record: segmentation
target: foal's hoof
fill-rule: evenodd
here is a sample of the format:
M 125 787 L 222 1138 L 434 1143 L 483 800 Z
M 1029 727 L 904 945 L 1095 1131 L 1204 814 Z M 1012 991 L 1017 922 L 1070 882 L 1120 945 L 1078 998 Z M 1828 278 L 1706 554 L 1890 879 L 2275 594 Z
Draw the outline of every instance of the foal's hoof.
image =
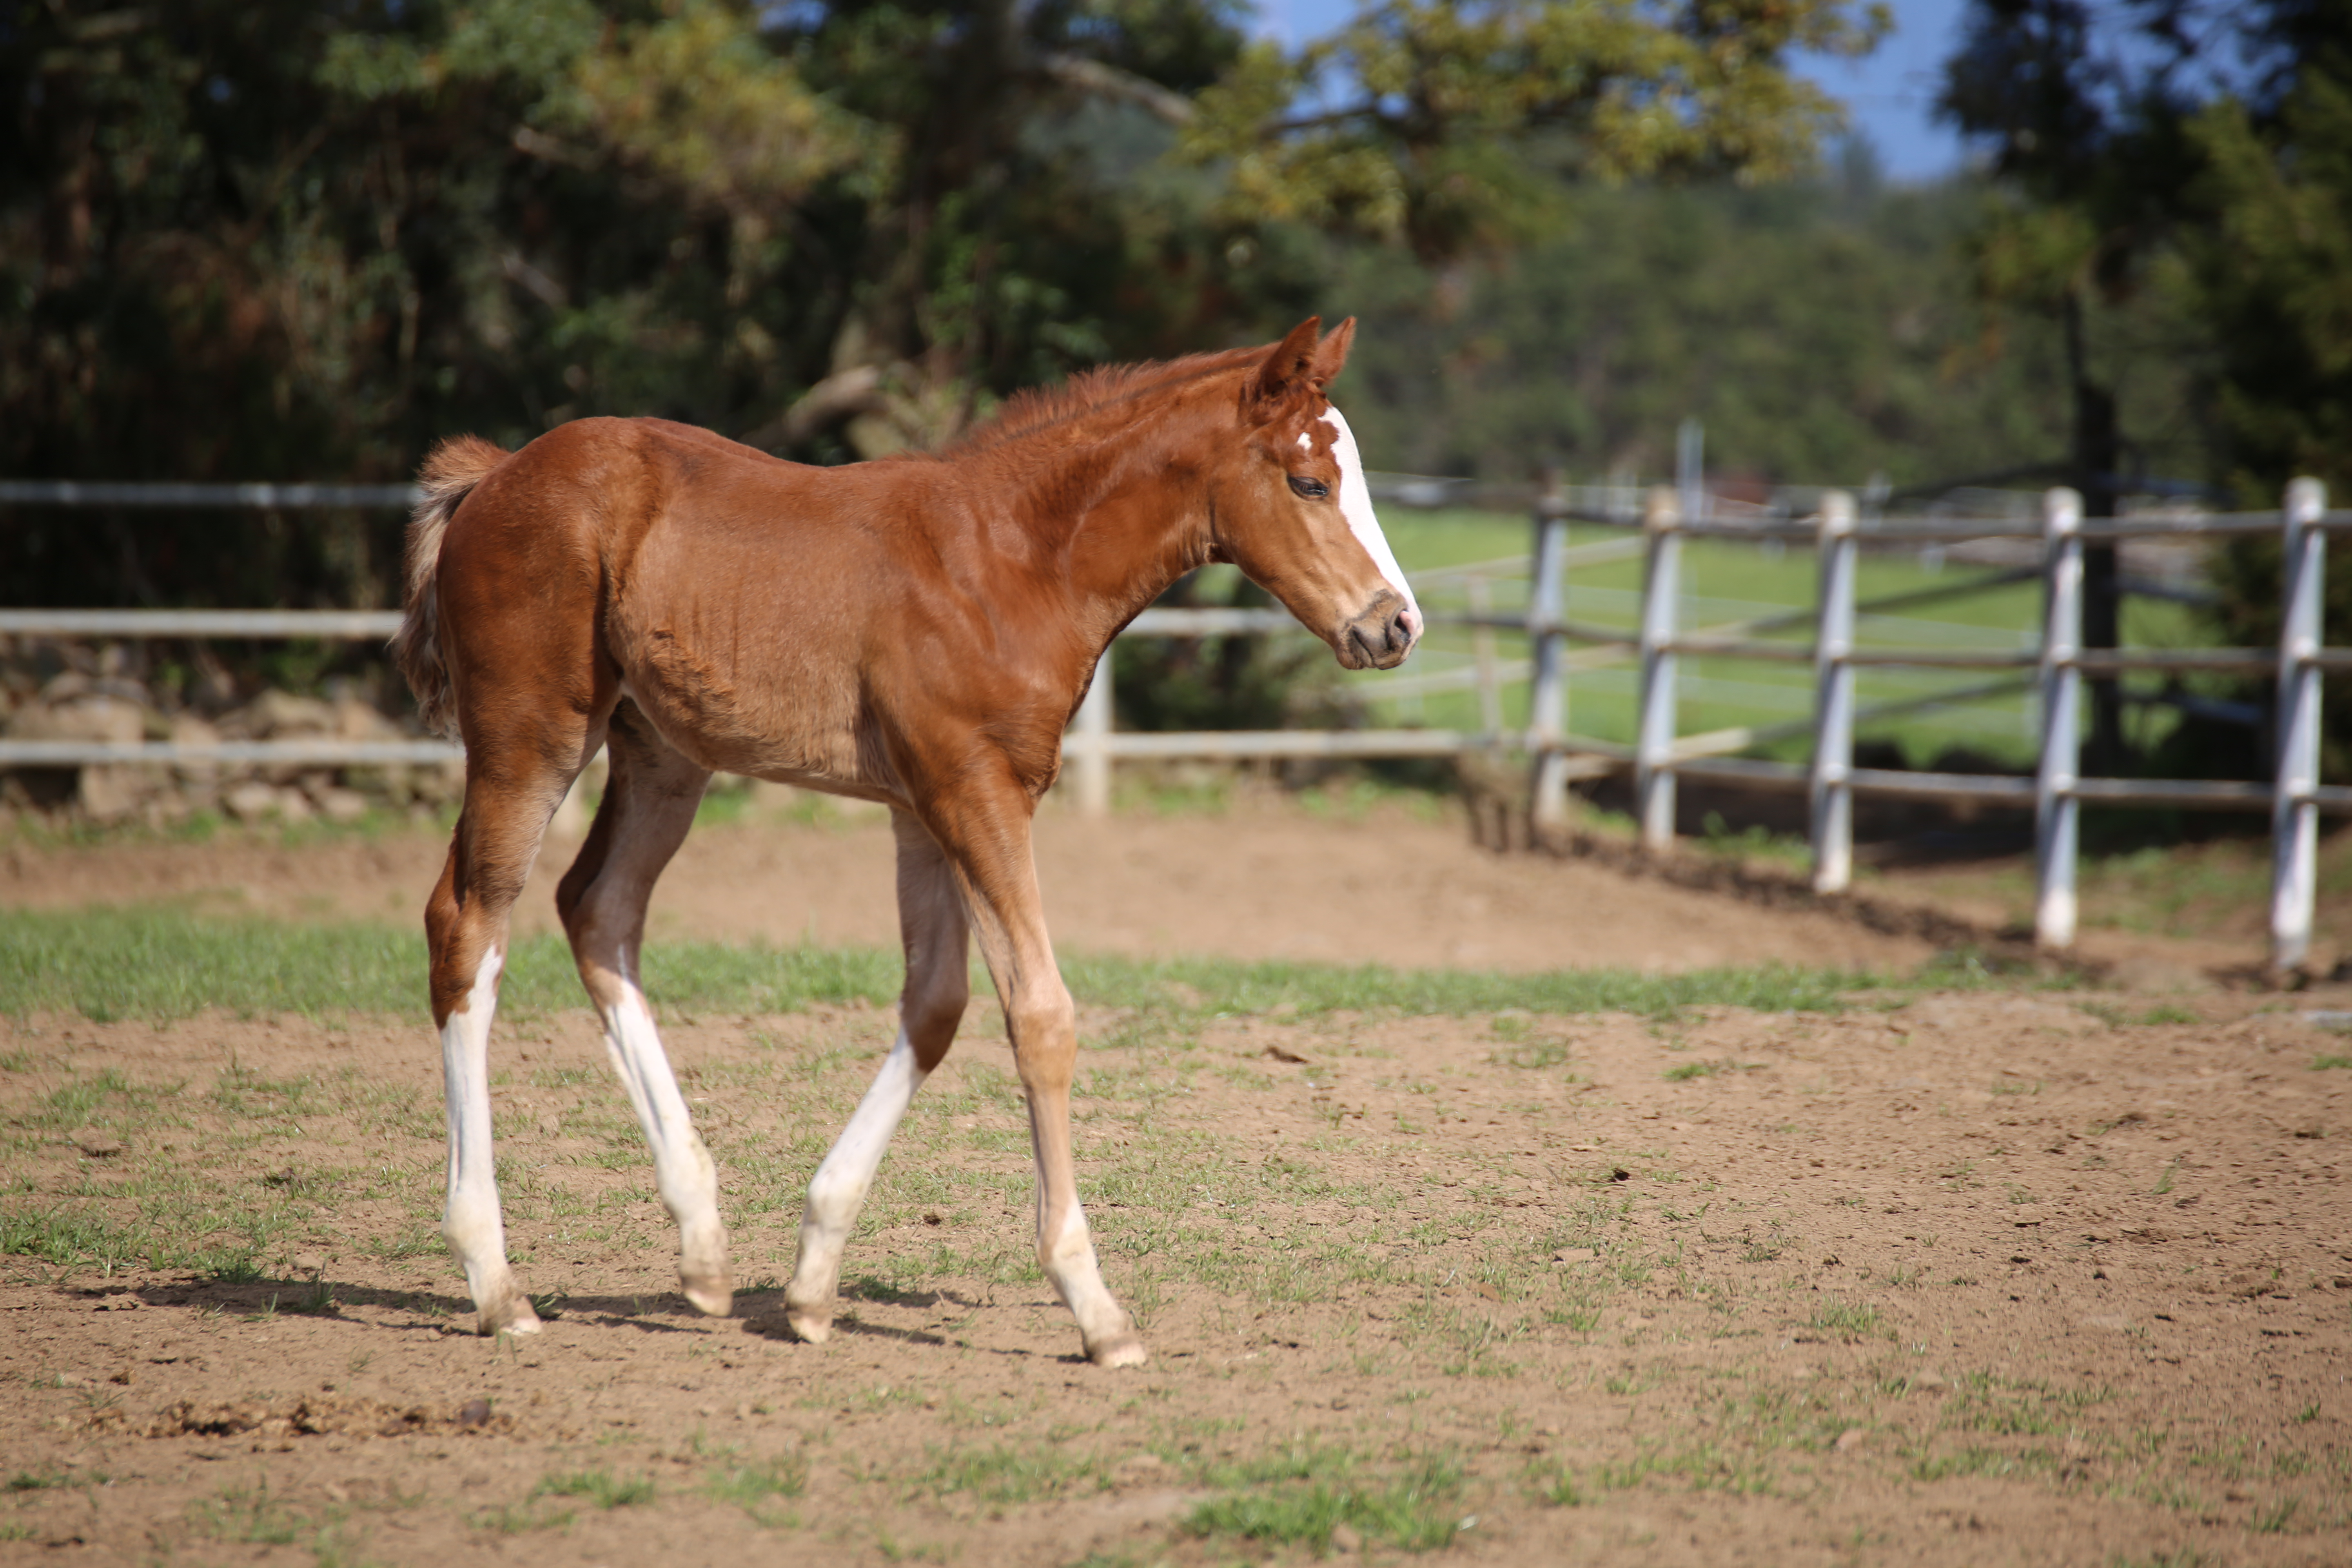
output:
M 517 1291 L 504 1300 L 481 1307 L 478 1315 L 478 1332 L 483 1337 L 494 1337 L 500 1334 L 532 1334 L 541 1331 L 542 1323 L 528 1299 Z
M 813 1313 L 787 1310 L 786 1325 L 794 1339 L 803 1343 L 821 1344 L 828 1341 L 832 1333 L 830 1313 L 822 1316 Z
M 1148 1352 L 1139 1336 L 1129 1331 L 1110 1336 L 1100 1342 L 1087 1345 L 1087 1357 L 1094 1365 L 1105 1368 L 1118 1368 L 1142 1365 L 1148 1359 Z
M 713 1317 L 725 1317 L 730 1315 L 732 1308 L 731 1277 L 726 1272 L 698 1275 L 681 1270 L 681 1288 L 688 1302 L 700 1313 Z

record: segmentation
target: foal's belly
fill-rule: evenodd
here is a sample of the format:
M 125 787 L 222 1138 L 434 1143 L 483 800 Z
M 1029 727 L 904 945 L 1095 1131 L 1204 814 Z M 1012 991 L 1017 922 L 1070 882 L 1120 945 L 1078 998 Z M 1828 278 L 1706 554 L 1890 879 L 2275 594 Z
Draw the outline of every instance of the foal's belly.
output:
M 847 668 L 827 668 L 818 660 L 788 657 L 761 659 L 758 668 L 703 645 L 672 626 L 650 627 L 623 661 L 625 691 L 672 747 L 705 768 L 872 799 L 889 799 L 885 784 L 860 753 L 856 683 Z

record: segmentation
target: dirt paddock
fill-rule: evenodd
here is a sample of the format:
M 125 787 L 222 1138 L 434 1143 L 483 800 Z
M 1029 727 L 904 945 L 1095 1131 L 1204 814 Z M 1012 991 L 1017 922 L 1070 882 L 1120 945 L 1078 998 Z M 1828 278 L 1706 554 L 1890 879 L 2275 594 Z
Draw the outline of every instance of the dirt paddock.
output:
M 2352 1203 L 2344 1195 L 2352 1047 L 2306 1017 L 2326 996 L 1888 984 L 1818 1013 L 1223 1016 L 1209 1007 L 1087 1011 L 1076 1136 L 1108 1281 L 1136 1310 L 1154 1355 L 1137 1372 L 1097 1373 L 1029 1258 L 1027 1133 L 1000 1022 L 985 1004 L 899 1135 L 847 1259 L 845 1331 L 819 1348 L 781 1331 L 801 1190 L 889 1039 L 887 1010 L 667 1018 L 666 1033 L 720 1169 L 741 1289 L 732 1319 L 701 1320 L 684 1306 L 649 1165 L 584 1010 L 501 1019 L 493 1065 L 510 1241 L 527 1287 L 557 1314 L 536 1339 L 483 1342 L 436 1231 L 442 1153 L 436 1062 L 419 1019 L 201 1016 L 165 1023 L 0 1013 L 0 1113 L 9 1142 L 0 1281 L 0 1563 L 926 1562 L 1080 1565 L 1406 1558 L 1486 1563 L 2340 1563 L 2352 1559 Z M 1040 853 L 1050 913 L 1068 947 L 1512 969 L 1790 963 L 1906 973 L 1927 950 L 1819 914 L 1775 914 L 1577 864 L 1475 855 L 1446 822 L 1289 813 L 1049 825 Z M 257 842 L 0 850 L 0 905 L 25 908 L 159 899 L 288 918 L 412 919 L 441 849 L 423 835 L 289 847 Z M 740 824 L 697 834 L 658 903 L 656 933 L 867 944 L 889 940 L 887 832 L 856 825 Z

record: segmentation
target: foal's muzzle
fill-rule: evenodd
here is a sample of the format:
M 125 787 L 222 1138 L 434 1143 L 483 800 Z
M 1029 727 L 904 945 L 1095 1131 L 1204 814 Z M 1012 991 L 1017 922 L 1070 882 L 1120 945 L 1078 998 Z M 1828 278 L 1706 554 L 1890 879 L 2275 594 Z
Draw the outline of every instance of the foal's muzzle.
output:
M 1392 668 L 1403 662 L 1421 637 L 1425 623 L 1420 612 L 1391 589 L 1383 589 L 1375 596 L 1366 610 L 1345 626 L 1340 641 L 1341 660 L 1349 668 Z

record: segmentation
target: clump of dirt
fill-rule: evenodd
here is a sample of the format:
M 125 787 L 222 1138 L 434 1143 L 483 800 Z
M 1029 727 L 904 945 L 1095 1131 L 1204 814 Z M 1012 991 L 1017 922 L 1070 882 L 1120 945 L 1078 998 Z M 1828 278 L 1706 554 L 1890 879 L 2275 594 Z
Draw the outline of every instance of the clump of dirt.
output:
M 152 1439 L 186 1436 L 253 1437 L 253 1452 L 289 1450 L 292 1438 L 336 1434 L 391 1438 L 455 1434 L 512 1436 L 520 1430 L 511 1415 L 495 1412 L 488 1400 L 476 1399 L 452 1411 L 415 1405 L 404 1409 L 372 1399 L 322 1394 L 300 1398 L 289 1405 L 247 1401 L 220 1404 L 182 1400 L 164 1408 L 145 1426 L 144 1435 Z M 94 1417 L 94 1425 L 104 1425 L 103 1417 Z

